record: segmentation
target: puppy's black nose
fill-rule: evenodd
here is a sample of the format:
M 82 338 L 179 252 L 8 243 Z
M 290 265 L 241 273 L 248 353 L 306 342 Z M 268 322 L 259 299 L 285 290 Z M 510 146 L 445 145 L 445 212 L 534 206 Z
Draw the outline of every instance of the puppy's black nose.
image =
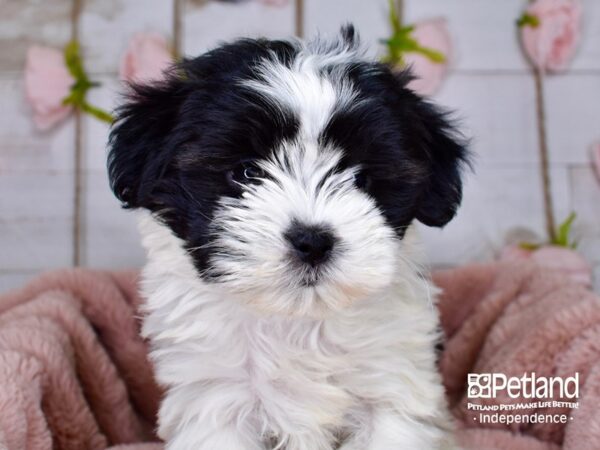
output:
M 335 237 L 331 231 L 326 227 L 321 225 L 308 225 L 297 222 L 294 222 L 285 234 L 285 238 L 289 241 L 297 258 L 301 261 L 310 265 L 315 266 L 324 262 L 329 258 L 335 244 Z

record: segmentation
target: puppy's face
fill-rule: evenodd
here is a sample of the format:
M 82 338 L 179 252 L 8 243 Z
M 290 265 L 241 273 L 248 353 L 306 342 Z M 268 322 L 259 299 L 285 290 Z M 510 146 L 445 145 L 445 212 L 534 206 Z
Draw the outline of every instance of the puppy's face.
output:
M 137 87 L 123 109 L 111 136 L 109 171 L 114 192 L 127 207 L 148 209 L 181 240 L 201 279 L 261 310 L 289 314 L 314 315 L 337 309 L 386 287 L 397 274 L 398 263 L 403 257 L 403 235 L 414 218 L 428 225 L 442 226 L 452 218 L 461 198 L 460 167 L 466 153 L 439 112 L 405 87 L 409 76 L 393 74 L 386 66 L 361 60 L 352 28 L 344 30 L 338 40 L 331 42 L 238 41 L 181 64 L 163 84 Z

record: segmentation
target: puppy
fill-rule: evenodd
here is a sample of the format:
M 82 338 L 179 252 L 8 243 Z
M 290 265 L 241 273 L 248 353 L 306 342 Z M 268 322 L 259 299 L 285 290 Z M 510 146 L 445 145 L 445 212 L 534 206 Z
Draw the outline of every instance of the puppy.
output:
M 157 379 L 167 390 L 159 414 L 159 434 L 169 450 L 389 450 L 393 449 L 428 450 L 453 448 L 450 425 L 434 350 L 439 326 L 430 283 L 418 270 L 411 224 L 414 220 L 440 228 L 453 217 L 461 199 L 461 170 L 467 151 L 441 113 L 406 87 L 410 76 L 364 58 L 352 27 L 345 27 L 335 40 L 296 41 L 240 40 L 179 64 L 162 83 L 134 87 L 111 134 L 108 167 L 113 190 L 125 207 L 143 210 L 140 226 L 149 259 L 141 277 L 145 303 L 143 333 L 150 341 Z

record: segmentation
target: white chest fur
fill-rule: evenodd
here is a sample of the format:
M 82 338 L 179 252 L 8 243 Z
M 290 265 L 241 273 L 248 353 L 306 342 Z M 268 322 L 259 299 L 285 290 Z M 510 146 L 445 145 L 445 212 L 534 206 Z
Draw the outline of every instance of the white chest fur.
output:
M 143 293 L 146 299 L 143 333 L 150 341 L 158 381 L 168 389 L 161 409 L 159 433 L 170 449 L 203 449 L 213 445 L 227 445 L 233 450 L 241 448 L 265 449 L 265 441 L 281 444 L 281 448 L 297 450 L 332 449 L 341 436 L 357 435 L 356 439 L 367 439 L 365 430 L 375 428 L 373 410 L 383 407 L 408 420 L 434 422 L 445 414 L 442 388 L 435 367 L 434 348 L 438 322 L 434 306 L 428 301 L 430 285 L 418 276 L 403 276 L 384 293 L 357 303 L 333 317 L 321 319 L 261 315 L 231 298 L 222 298 L 211 285 L 200 280 L 177 239 L 163 226 L 147 215 L 141 222 L 149 260 L 143 272 Z M 220 430 L 230 430 L 226 437 L 214 438 Z M 418 437 L 409 437 L 417 446 L 421 445 Z M 239 436 L 232 437 L 233 428 Z

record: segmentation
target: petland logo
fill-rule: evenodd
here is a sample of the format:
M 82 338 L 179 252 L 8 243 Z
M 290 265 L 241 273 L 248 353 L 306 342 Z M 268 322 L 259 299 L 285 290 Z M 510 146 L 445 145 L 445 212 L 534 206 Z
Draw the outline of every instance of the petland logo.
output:
M 482 399 L 497 398 L 499 393 L 504 392 L 512 399 L 522 398 L 527 399 L 551 399 L 555 396 L 564 399 L 579 399 L 579 373 L 567 378 L 557 377 L 538 377 L 534 372 L 530 374 L 525 374 L 521 377 L 508 377 L 504 374 L 494 373 L 475 374 L 471 373 L 468 374 L 468 399 Z

